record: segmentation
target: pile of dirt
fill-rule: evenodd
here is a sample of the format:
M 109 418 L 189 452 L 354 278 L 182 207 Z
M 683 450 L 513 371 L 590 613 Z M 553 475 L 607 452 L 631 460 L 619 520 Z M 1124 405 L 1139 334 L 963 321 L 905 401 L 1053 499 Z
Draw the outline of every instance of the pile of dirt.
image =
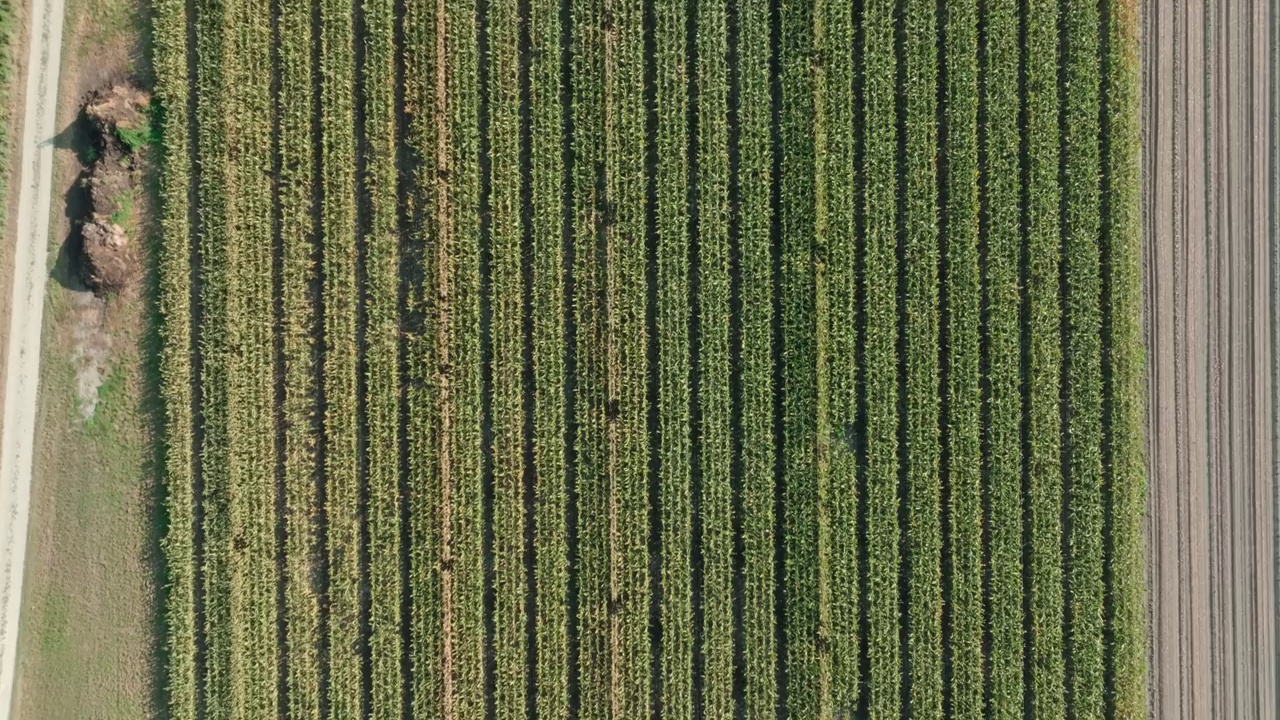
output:
M 136 186 L 137 152 L 150 142 L 150 98 L 146 91 L 118 82 L 92 94 L 84 107 L 84 114 L 91 126 L 94 159 L 83 182 L 89 192 L 91 207 L 89 216 L 82 220 L 81 233 L 83 244 L 80 266 L 83 280 L 95 292 L 102 295 L 123 290 L 137 275 L 138 257 L 128 235 Z

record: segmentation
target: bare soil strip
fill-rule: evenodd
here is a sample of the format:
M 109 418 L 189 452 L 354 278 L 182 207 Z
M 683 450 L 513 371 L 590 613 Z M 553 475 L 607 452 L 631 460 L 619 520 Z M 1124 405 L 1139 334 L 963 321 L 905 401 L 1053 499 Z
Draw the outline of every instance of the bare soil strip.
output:
M 1273 343 L 1276 309 L 1272 302 L 1271 195 L 1275 190 L 1267 153 L 1271 151 L 1268 3 L 1264 0 L 1159 0 L 1144 7 L 1144 191 L 1146 327 L 1150 357 L 1148 570 L 1151 629 L 1151 712 L 1158 718 L 1260 717 L 1275 707 L 1275 600 Z

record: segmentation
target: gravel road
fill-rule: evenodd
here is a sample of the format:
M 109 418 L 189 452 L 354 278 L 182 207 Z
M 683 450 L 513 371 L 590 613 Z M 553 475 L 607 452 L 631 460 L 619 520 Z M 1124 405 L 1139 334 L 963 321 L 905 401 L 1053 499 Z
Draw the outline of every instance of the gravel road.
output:
M 0 720 L 8 720 L 12 709 L 27 532 L 41 343 L 41 330 L 46 284 L 53 150 L 52 138 L 57 134 L 55 118 L 64 12 L 64 0 L 31 0 L 28 17 L 31 21 L 22 140 L 14 274 L 4 402 L 3 436 L 0 440 Z
M 1274 718 L 1276 710 L 1275 379 L 1274 334 L 1277 318 L 1273 292 L 1273 154 L 1271 5 L 1269 0 L 1154 0 L 1144 6 L 1144 211 L 1150 394 L 1148 547 L 1151 626 L 1151 710 L 1154 718 Z

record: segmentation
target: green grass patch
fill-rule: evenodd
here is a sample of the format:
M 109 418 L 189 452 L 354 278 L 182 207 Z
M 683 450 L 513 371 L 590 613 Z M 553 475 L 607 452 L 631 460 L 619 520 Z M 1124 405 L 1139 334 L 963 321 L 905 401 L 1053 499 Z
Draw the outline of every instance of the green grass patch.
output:
M 127 227 L 131 221 L 133 216 L 133 196 L 131 192 L 126 191 L 115 198 L 117 208 L 110 216 L 111 222 L 122 227 Z
M 118 139 L 128 147 L 131 152 L 138 152 L 154 143 L 155 137 L 150 120 L 148 117 L 138 128 L 121 127 L 117 126 L 115 130 Z

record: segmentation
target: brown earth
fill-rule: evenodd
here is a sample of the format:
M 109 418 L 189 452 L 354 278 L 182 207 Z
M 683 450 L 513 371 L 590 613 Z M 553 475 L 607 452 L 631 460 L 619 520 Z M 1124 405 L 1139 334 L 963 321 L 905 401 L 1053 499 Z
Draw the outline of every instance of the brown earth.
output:
M 116 82 L 94 92 L 84 106 L 84 114 L 89 125 L 95 158 L 82 184 L 89 192 L 88 214 L 81 220 L 80 274 L 86 285 L 99 295 L 118 293 L 130 285 L 138 274 L 138 252 L 130 240 L 128 227 L 132 222 L 133 205 L 138 179 L 144 164 L 143 158 L 121 139 L 123 131 L 148 131 L 150 95 L 129 83 Z
M 1276 192 L 1269 157 L 1276 139 L 1271 135 L 1270 6 L 1267 0 L 1157 0 L 1144 6 L 1144 207 L 1149 365 L 1149 453 L 1148 570 L 1151 629 L 1151 713 L 1154 718 L 1274 718 L 1276 703 L 1274 331 L 1278 318 L 1272 296 L 1272 194 Z

